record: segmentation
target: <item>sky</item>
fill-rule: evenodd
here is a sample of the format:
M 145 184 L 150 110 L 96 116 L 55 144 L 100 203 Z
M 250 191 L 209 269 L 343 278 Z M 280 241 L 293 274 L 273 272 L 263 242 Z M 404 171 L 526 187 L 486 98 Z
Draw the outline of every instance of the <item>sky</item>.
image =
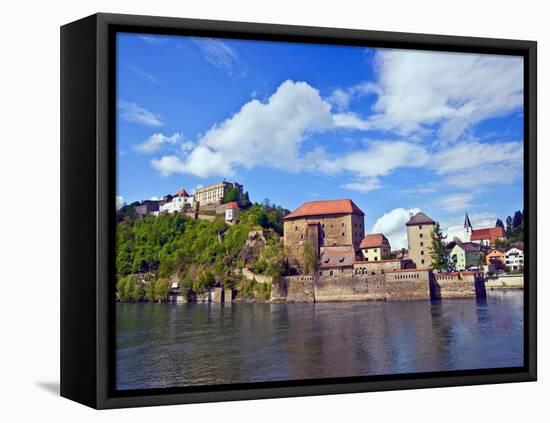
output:
M 466 211 L 475 228 L 492 227 L 496 221 L 523 209 L 523 61 L 521 57 L 223 39 L 119 33 L 117 37 L 117 205 L 159 197 L 183 187 L 191 193 L 198 187 L 225 180 L 241 182 L 253 202 L 266 200 L 292 210 L 307 201 L 350 198 L 364 211 L 367 232 L 384 232 L 394 249 L 406 247 L 405 223 L 410 213 L 421 210 L 440 223 L 449 238 L 461 235 Z

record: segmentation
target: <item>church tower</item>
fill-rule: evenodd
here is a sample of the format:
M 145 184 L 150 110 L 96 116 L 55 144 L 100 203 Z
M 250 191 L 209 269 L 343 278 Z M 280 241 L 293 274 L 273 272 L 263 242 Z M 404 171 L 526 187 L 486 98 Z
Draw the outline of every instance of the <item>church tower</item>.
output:
M 470 242 L 470 238 L 472 233 L 472 230 L 473 228 L 468 215 L 466 211 L 464 225 L 464 237 L 463 242 Z

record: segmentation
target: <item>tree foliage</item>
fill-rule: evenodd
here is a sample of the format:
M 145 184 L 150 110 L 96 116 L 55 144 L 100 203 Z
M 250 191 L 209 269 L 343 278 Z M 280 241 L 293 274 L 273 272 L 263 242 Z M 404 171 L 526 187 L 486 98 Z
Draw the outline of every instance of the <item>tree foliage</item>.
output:
M 241 211 L 239 224 L 229 226 L 221 218 L 212 221 L 196 220 L 177 214 L 165 214 L 158 216 L 148 216 L 142 219 L 137 219 L 127 216 L 116 224 L 116 269 L 118 277 L 117 292 L 121 301 L 133 301 L 135 297 L 149 301 L 158 301 L 160 291 L 154 291 L 160 279 L 167 279 L 176 273 L 179 277 L 180 287 L 193 290 L 193 284 L 200 271 L 204 271 L 213 277 L 216 283 L 233 282 L 233 269 L 245 266 L 238 258 L 251 230 L 264 229 L 272 229 L 274 233 L 283 234 L 283 218 L 289 211 L 272 204 L 267 208 L 259 204 L 255 204 L 246 210 Z M 281 261 L 284 261 L 284 252 L 276 235 L 272 235 L 263 258 L 263 265 L 270 274 L 279 274 Z M 128 282 L 127 277 L 145 273 L 151 279 L 156 279 L 139 288 L 135 287 L 134 281 Z
M 306 242 L 304 245 L 303 253 L 304 273 L 307 274 L 315 273 L 319 266 L 319 261 L 318 252 L 315 248 L 310 242 Z
M 255 270 L 268 276 L 275 277 L 283 275 L 286 269 L 285 265 L 286 259 L 283 244 L 277 239 L 273 239 L 268 242 L 261 252 L 258 262 L 256 263 Z
M 439 270 L 443 270 L 448 268 L 448 262 L 445 247 L 445 242 L 446 236 L 444 236 L 441 230 L 439 222 L 436 222 L 433 231 L 431 235 L 431 247 L 430 251 L 431 261 L 431 265 L 432 269 Z

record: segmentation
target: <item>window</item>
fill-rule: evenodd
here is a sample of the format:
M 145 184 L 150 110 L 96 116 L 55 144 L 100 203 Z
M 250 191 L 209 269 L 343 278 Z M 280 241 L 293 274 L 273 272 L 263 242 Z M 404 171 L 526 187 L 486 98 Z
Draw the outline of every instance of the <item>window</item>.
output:
M 376 255 L 374 258 L 374 261 L 378 261 L 378 257 Z
M 295 231 L 298 231 L 298 226 L 295 226 Z
M 325 229 L 325 224 L 324 223 L 321 225 L 323 229 L 324 227 Z
M 423 258 L 421 261 L 421 264 L 424 264 L 425 262 L 425 261 Z
M 421 255 L 424 255 L 424 251 L 422 249 L 420 252 Z
M 419 225 L 419 230 L 422 230 L 422 225 Z
M 420 246 L 422 247 L 424 245 L 423 242 L 420 242 Z
M 345 237 L 345 232 L 342 232 L 341 235 L 343 237 Z
M 333 276 L 333 270 L 330 270 L 329 275 L 332 276 Z
M 376 247 L 374 250 L 373 248 L 373 252 L 376 253 L 377 251 Z
M 303 234 L 301 234 L 300 237 L 301 240 L 303 240 Z
M 323 272 L 321 271 L 319 271 L 319 276 L 322 276 L 323 274 Z
M 419 235 L 420 238 L 423 238 L 423 234 L 421 232 Z

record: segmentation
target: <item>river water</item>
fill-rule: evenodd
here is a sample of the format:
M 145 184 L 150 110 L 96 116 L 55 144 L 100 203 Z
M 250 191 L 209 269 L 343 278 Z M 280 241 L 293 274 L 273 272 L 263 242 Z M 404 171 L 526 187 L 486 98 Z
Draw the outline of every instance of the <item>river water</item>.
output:
M 523 366 L 523 290 L 508 291 L 489 291 L 487 300 L 482 302 L 469 299 L 445 300 L 441 301 L 320 303 L 314 304 L 267 304 L 235 303 L 231 306 L 216 304 L 177 304 L 121 303 L 116 305 L 116 383 L 119 390 L 252 382 L 337 377 Z

